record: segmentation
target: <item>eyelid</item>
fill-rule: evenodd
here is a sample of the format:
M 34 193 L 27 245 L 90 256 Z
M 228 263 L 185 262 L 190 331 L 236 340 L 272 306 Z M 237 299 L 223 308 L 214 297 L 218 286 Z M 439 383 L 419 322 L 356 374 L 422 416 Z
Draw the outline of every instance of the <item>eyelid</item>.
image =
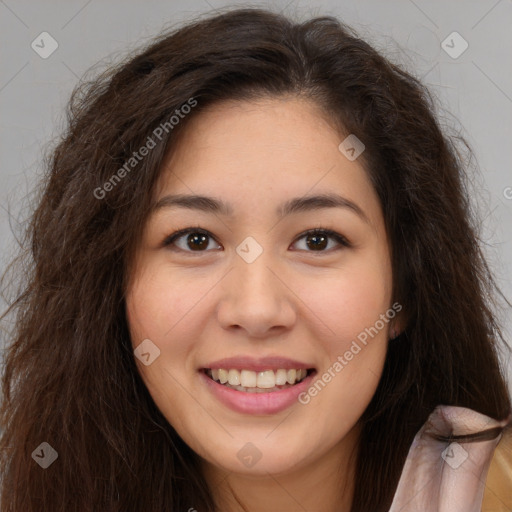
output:
M 348 241 L 346 237 L 335 231 L 329 228 L 316 227 L 307 230 L 299 234 L 292 243 L 293 246 L 298 241 L 308 235 L 323 234 L 337 242 L 341 246 L 347 248 L 352 247 L 352 244 Z M 221 245 L 216 239 L 214 235 L 209 231 L 199 227 L 189 227 L 177 231 L 166 237 L 161 246 L 167 247 L 171 245 L 182 236 L 192 233 L 197 233 L 205 235 L 214 240 L 219 245 Z M 190 251 L 181 249 L 177 246 L 175 250 L 196 255 L 211 252 L 210 250 L 200 251 Z M 325 251 L 304 251 L 314 254 L 330 254 L 332 249 Z

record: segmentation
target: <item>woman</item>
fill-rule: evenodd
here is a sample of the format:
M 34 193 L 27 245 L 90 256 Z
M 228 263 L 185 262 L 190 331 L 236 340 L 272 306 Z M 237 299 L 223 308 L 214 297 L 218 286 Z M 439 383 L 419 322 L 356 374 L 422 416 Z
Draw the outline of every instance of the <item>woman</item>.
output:
M 162 38 L 72 96 L 68 132 L 54 152 L 44 190 L 28 232 L 33 263 L 24 289 L 11 308 L 18 312 L 14 338 L 6 356 L 0 451 L 3 463 L 1 506 L 3 511 L 233 511 L 322 510 L 327 511 L 480 510 L 488 466 L 510 420 L 511 402 L 497 357 L 497 345 L 502 339 L 490 303 L 494 285 L 472 227 L 461 158 L 436 122 L 428 91 L 415 79 L 386 60 L 336 19 L 325 17 L 298 24 L 265 10 L 239 9 L 198 21 Z

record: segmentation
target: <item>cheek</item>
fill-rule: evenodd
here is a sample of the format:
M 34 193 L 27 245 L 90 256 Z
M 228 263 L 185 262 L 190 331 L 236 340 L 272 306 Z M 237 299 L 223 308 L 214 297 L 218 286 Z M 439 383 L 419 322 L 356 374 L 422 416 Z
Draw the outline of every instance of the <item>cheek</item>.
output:
M 186 271 L 177 271 L 166 265 L 148 264 L 137 276 L 126 297 L 126 311 L 132 345 L 134 349 L 145 339 L 151 340 L 159 349 L 159 356 L 147 366 L 136 360 L 138 371 L 157 405 L 170 416 L 171 411 L 186 409 L 190 407 L 189 396 L 184 392 L 183 383 L 187 381 L 195 370 L 191 365 L 193 361 L 192 352 L 197 349 L 197 342 L 205 328 L 205 324 L 208 320 L 208 314 L 204 309 L 207 304 L 206 295 L 216 281 L 212 274 L 196 280 L 197 286 L 192 285 L 193 281 Z
M 395 315 L 391 309 L 391 279 L 389 266 L 386 259 L 373 258 L 368 260 L 362 260 L 350 265 L 350 270 L 342 271 L 338 268 L 335 275 L 324 281 L 326 286 L 317 288 L 313 286 L 303 290 L 317 315 L 329 329 L 326 336 L 319 337 L 326 357 L 323 372 L 317 375 L 317 379 L 309 389 L 302 403 L 307 404 L 322 430 L 337 432 L 341 425 L 343 429 L 351 428 L 363 413 L 374 394 L 378 384 L 386 357 L 389 320 Z M 324 414 L 326 410 L 330 411 L 329 415 Z
M 127 316 L 133 338 L 150 338 L 160 345 L 168 344 L 180 330 L 185 329 L 191 330 L 192 326 L 186 321 L 194 316 L 194 310 L 204 297 L 211 285 L 208 278 L 201 279 L 197 286 L 191 285 L 191 281 L 186 272 L 177 272 L 160 265 L 154 265 L 155 270 L 151 271 L 148 267 L 141 272 L 136 282 L 127 295 Z M 196 324 L 197 317 L 193 323 Z
M 126 312 L 132 344 L 134 350 L 145 338 L 150 340 L 159 348 L 159 355 L 147 366 L 136 358 L 136 364 L 140 375 L 157 406 L 178 429 L 182 421 L 173 415 L 172 411 L 185 410 L 189 407 L 180 382 L 184 382 L 185 363 L 188 355 L 193 347 L 193 336 L 183 336 L 183 330 L 190 330 L 190 323 L 187 323 L 187 312 L 191 315 L 193 306 L 199 299 L 194 300 L 194 296 L 175 276 L 172 280 L 160 269 L 157 273 L 146 268 L 138 274 L 137 279 L 128 291 L 126 298 Z M 181 290 L 188 290 L 188 294 Z
M 381 316 L 390 308 L 391 292 L 390 272 L 386 263 L 370 260 L 357 262 L 345 270 L 339 269 L 327 278 L 321 280 L 321 286 L 316 282 L 312 281 L 303 288 L 301 295 L 308 298 L 308 304 L 328 328 L 329 346 L 339 350 L 352 340 L 356 339 L 359 334 L 374 326 L 378 320 L 378 328 L 387 336 L 387 322 L 382 326 Z

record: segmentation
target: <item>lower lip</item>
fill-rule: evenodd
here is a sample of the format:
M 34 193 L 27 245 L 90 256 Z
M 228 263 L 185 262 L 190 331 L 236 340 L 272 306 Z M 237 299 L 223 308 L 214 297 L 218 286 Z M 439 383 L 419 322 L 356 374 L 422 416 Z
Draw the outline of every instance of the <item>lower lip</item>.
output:
M 278 391 L 263 393 L 249 393 L 235 390 L 227 387 L 211 379 L 204 371 L 200 371 L 200 376 L 214 396 L 224 405 L 237 412 L 245 414 L 262 415 L 266 415 L 275 414 L 286 409 L 298 401 L 298 396 L 308 388 L 316 372 L 313 372 L 300 382 L 291 387 Z

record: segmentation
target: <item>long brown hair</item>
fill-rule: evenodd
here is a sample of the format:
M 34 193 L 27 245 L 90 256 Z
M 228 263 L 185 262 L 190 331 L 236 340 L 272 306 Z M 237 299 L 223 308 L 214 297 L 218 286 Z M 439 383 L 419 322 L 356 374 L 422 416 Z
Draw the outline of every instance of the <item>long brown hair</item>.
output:
M 207 106 L 223 100 L 296 95 L 314 101 L 345 135 L 353 132 L 366 145 L 363 164 L 379 196 L 393 252 L 393 300 L 403 305 L 407 320 L 405 330 L 390 345 L 381 382 L 364 415 L 352 512 L 388 510 L 412 439 L 437 404 L 465 406 L 500 420 L 509 415 L 511 403 L 497 354 L 504 342 L 494 311 L 495 284 L 480 248 L 468 196 L 464 162 L 453 140 L 443 134 L 436 119 L 433 98 L 419 81 L 387 60 L 334 17 L 320 17 L 301 23 L 260 9 L 236 9 L 206 17 L 152 41 L 148 47 L 75 90 L 68 109 L 68 128 L 49 159 L 41 196 L 26 231 L 22 287 L 4 316 L 15 314 L 14 328 L 6 350 L 0 418 L 1 507 L 2 512 L 127 511 L 215 511 L 212 495 L 200 471 L 197 455 L 185 444 L 156 407 L 136 369 L 125 316 L 124 293 L 134 249 L 141 235 L 163 157 L 187 122 Z M 58 453 L 57 461 L 44 470 L 32 460 L 32 452 L 45 441 Z M 129 168 L 125 165 L 150 137 L 157 143 L 145 157 Z M 193 98 L 198 104 L 174 125 L 168 120 Z

